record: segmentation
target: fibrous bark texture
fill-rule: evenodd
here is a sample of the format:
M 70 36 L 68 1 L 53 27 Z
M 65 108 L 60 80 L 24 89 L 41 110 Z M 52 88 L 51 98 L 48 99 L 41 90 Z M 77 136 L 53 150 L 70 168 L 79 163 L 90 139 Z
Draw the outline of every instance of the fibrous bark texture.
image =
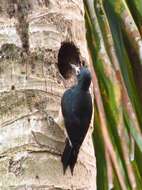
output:
M 71 190 L 69 189 L 96 190 L 95 179 L 96 174 L 94 150 L 91 137 L 92 129 L 92 125 L 82 146 L 79 155 L 78 161 L 75 168 L 73 177 L 68 169 L 65 176 L 63 173 L 61 161 L 61 155 L 63 151 L 64 147 L 65 136 L 63 130 L 54 120 L 59 114 L 61 97 L 64 91 L 75 82 L 72 71 L 69 65 L 70 63 L 77 64 L 81 61 L 88 62 L 88 56 L 85 35 L 84 12 L 83 4 L 82 0 L 4 0 L 0 0 L 0 189 L 5 190 L 60 190 Z

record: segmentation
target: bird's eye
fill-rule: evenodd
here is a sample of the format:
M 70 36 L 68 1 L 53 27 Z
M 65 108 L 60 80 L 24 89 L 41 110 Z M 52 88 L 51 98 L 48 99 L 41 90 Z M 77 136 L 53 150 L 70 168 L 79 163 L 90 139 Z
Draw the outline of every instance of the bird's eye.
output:
M 77 76 L 79 77 L 80 76 L 80 72 Z
M 80 71 L 79 68 L 76 72 L 78 76 L 80 75 Z

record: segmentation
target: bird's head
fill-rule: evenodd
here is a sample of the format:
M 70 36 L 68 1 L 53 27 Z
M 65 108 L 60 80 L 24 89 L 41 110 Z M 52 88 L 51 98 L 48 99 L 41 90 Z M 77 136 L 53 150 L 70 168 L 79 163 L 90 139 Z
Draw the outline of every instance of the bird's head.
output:
M 70 64 L 72 69 L 73 69 L 76 75 L 78 75 L 80 72 L 80 65 Z
M 85 67 L 82 67 L 80 70 L 80 71 L 77 76 L 78 84 L 81 89 L 87 91 L 88 90 L 91 83 L 91 74 L 89 70 Z

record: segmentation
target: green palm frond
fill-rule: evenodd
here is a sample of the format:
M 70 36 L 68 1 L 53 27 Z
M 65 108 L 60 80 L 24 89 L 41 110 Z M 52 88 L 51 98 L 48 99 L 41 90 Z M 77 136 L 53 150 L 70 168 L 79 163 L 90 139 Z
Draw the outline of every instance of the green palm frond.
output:
M 95 101 L 94 126 L 93 138 L 96 155 L 97 171 L 97 190 L 107 190 L 112 188 L 125 190 L 138 189 L 138 190 L 142 189 L 142 169 L 141 165 L 142 155 L 142 133 L 141 135 L 142 127 L 142 96 L 140 92 L 142 88 L 142 80 L 140 76 L 142 69 L 142 0 L 120 0 L 116 1 L 112 0 L 84 0 L 87 35 L 88 46 L 92 63 L 92 71 Z

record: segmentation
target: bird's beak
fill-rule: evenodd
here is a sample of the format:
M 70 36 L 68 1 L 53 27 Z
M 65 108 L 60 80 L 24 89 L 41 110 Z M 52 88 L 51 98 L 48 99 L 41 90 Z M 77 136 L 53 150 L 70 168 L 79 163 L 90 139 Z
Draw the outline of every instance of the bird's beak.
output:
M 75 73 L 77 76 L 80 72 L 80 67 L 74 64 L 70 64 L 72 68 L 75 72 Z

